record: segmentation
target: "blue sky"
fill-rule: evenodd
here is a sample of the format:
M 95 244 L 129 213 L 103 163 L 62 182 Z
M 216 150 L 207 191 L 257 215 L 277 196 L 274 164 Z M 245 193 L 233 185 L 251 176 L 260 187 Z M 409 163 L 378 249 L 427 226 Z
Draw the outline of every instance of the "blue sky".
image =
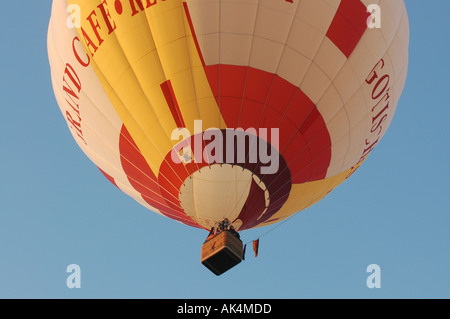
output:
M 447 200 L 450 194 L 450 130 L 449 57 L 450 45 L 448 17 L 450 2 L 446 0 L 406 0 L 410 23 L 410 61 L 408 79 L 394 119 L 385 136 L 358 172 L 319 203 L 294 217 L 261 238 L 259 256 L 254 258 L 249 248 L 245 261 L 218 278 L 200 264 L 200 247 L 207 233 L 180 224 L 148 211 L 109 183 L 81 151 L 73 140 L 55 100 L 51 85 L 46 46 L 46 37 L 51 5 L 51 0 L 24 0 L 19 7 L 17 1 L 4 1 L 0 12 L 1 62 L 0 194 L 0 298 L 450 298 L 450 206 Z M 81 269 L 81 289 L 68 289 L 66 267 L 77 263 Z M 377 263 L 381 270 L 381 288 L 368 289 L 366 267 Z M 259 237 L 271 227 L 242 232 L 245 243 Z

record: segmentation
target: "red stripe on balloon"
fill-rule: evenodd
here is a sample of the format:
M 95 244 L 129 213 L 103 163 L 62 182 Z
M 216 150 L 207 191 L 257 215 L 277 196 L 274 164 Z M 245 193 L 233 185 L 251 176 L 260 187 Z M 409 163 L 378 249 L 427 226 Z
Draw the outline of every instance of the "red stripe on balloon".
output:
M 313 102 L 297 87 L 277 75 L 249 67 L 228 65 L 212 65 L 205 68 L 212 90 L 217 102 L 221 107 L 221 113 L 228 128 L 269 128 L 279 128 L 279 151 L 286 161 L 291 172 L 293 183 L 301 183 L 325 178 L 331 159 L 331 139 L 324 120 Z
M 205 66 L 205 63 L 198 41 L 193 24 L 191 16 L 189 11 L 188 6 L 186 2 L 183 2 L 183 5 L 188 22 L 194 41 L 195 45 L 199 55 L 202 65 Z
M 161 188 L 155 175 L 151 169 L 132 138 L 125 126 L 122 126 L 119 142 L 119 147 L 122 167 L 130 183 L 134 189 L 142 195 L 142 197 L 148 204 L 157 209 L 165 216 L 191 226 L 200 228 L 200 226 L 184 213 L 184 209 L 179 205 L 178 192 L 174 197 L 173 192 L 166 192 L 163 197 Z M 165 187 L 174 187 L 169 184 Z
M 347 58 L 351 55 L 365 31 L 367 27 L 367 21 L 370 15 L 367 11 L 366 6 L 359 0 L 342 0 L 335 16 L 327 33 L 327 37 L 336 45 Z
M 170 110 L 172 114 L 172 116 L 176 123 L 178 128 L 183 128 L 185 127 L 185 123 L 182 116 L 174 91 L 170 80 L 168 80 L 160 85 Z
M 101 172 L 112 184 L 118 188 L 119 188 L 116 183 L 113 177 L 108 174 L 99 167 L 97 166 L 98 168 Z

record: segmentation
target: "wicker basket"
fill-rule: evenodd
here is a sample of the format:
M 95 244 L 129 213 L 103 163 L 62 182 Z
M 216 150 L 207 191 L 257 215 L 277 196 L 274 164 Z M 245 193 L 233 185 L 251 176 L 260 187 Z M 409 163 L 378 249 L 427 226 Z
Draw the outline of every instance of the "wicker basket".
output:
M 226 230 L 205 242 L 202 247 L 201 260 L 202 264 L 215 274 L 220 275 L 240 263 L 243 259 L 243 245 L 241 240 L 231 232 Z

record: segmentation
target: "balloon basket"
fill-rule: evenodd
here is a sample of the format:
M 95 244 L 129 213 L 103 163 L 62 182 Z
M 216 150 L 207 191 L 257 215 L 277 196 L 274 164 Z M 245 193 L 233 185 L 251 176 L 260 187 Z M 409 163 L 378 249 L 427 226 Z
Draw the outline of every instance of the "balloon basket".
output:
M 225 230 L 205 242 L 202 246 L 201 261 L 203 265 L 216 275 L 218 276 L 222 274 L 240 263 L 243 259 L 243 244 L 241 240 L 235 236 L 232 232 Z

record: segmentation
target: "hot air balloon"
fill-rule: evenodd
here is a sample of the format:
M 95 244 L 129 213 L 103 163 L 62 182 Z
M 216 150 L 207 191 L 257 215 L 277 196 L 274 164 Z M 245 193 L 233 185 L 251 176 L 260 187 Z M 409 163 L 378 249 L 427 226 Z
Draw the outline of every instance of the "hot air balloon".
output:
M 408 62 L 409 24 L 403 0 L 140 0 L 54 0 L 48 34 L 48 51 L 54 92 L 63 116 L 77 144 L 112 184 L 150 210 L 190 226 L 210 230 L 222 227 L 225 220 L 236 232 L 277 223 L 318 202 L 354 173 L 380 141 L 391 122 L 406 80 Z M 243 254 L 237 248 L 237 263 Z

